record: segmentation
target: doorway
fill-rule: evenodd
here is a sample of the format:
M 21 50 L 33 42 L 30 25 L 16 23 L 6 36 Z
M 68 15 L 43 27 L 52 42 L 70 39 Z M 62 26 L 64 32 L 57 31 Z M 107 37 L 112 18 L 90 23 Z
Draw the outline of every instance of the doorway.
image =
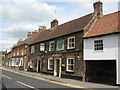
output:
M 99 61 L 97 60 L 92 61 L 94 60 L 88 60 L 90 61 L 86 61 L 86 76 L 88 80 L 88 81 L 93 82 L 102 83 L 115 85 L 116 83 L 116 61 L 114 60 L 100 60 Z
M 38 60 L 37 65 L 37 72 L 40 73 L 41 71 L 41 62 L 42 61 Z
M 59 76 L 59 70 L 60 66 L 59 63 L 60 65 L 60 60 L 58 59 L 56 59 L 56 68 L 57 76 Z
M 56 58 L 54 64 L 54 76 L 56 76 L 61 77 L 61 58 Z

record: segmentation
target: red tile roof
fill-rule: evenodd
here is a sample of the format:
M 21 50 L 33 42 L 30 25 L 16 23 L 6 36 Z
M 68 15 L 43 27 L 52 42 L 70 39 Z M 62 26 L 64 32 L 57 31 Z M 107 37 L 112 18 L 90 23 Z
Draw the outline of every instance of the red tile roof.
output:
M 97 20 L 96 22 L 90 31 L 88 32 L 87 33 L 84 37 L 85 38 L 99 36 L 109 34 L 116 33 L 120 32 L 120 11 L 114 13 L 107 15 L 106 15 Z
M 80 31 L 82 31 L 90 21 L 94 15 L 92 12 L 91 14 L 89 14 L 80 18 L 73 20 L 58 26 L 58 27 L 53 28 L 49 30 L 47 30 L 43 32 L 42 32 L 34 39 L 33 40 L 33 41 L 28 44 L 32 44 L 47 40 L 55 38 L 69 34 Z

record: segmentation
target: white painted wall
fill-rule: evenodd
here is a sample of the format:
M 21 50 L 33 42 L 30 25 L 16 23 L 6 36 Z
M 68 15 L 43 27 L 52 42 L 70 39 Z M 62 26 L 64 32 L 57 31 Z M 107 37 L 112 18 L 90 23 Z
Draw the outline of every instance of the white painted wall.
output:
M 112 34 L 114 35 L 109 35 L 100 37 L 92 38 L 84 39 L 84 60 L 116 60 L 117 77 L 117 79 L 116 77 L 117 81 L 116 84 L 120 84 L 120 34 Z M 104 50 L 102 51 L 94 51 L 94 40 L 98 40 L 96 39 L 100 40 L 98 39 L 103 39 L 103 46 Z
M 15 66 L 15 60 L 16 59 L 12 58 L 12 65 L 10 66 Z
M 118 53 L 117 66 L 117 84 L 120 84 L 120 34 L 118 34 Z
M 84 39 L 84 60 L 116 60 L 116 48 L 117 44 L 116 46 L 117 42 L 116 44 L 117 36 L 118 35 L 110 35 L 106 36 L 93 38 Z M 103 39 L 103 51 L 94 51 L 94 40 L 98 40 L 96 39 L 100 40 L 98 39 Z

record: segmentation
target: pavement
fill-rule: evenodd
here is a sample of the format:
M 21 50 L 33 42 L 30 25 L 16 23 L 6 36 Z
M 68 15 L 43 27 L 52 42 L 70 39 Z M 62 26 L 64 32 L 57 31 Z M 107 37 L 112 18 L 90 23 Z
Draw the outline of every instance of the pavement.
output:
M 20 71 L 16 69 L 11 68 L 3 66 L 2 69 L 5 70 L 15 73 L 30 77 L 45 81 L 57 84 L 62 85 L 69 87 L 76 88 L 82 88 L 86 89 L 87 87 L 87 89 L 98 90 L 105 90 L 103 89 L 107 90 L 120 90 L 120 89 L 118 89 L 118 86 L 115 86 L 103 84 L 94 83 L 86 82 L 81 81 L 72 79 L 55 77 L 50 75 L 46 75 L 41 73 L 32 72 Z

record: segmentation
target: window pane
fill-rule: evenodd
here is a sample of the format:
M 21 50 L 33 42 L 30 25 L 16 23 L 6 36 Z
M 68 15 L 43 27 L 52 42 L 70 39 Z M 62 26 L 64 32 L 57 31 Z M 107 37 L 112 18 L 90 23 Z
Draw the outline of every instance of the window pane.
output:
M 53 69 L 53 65 L 50 65 L 49 68 L 52 69 Z
M 71 60 L 71 64 L 73 64 L 74 60 L 72 58 Z
M 68 70 L 71 70 L 71 66 L 69 64 L 68 66 Z
M 53 59 L 52 61 L 51 59 L 49 64 L 52 65 L 53 65 Z
M 74 42 L 74 38 L 72 38 L 72 42 Z
M 69 43 L 73 42 L 71 41 L 73 40 L 69 39 Z
M 94 50 L 103 50 L 103 40 L 97 40 L 95 41 L 94 42 Z
M 68 59 L 68 64 L 72 64 L 70 62 L 70 59 Z
M 74 47 L 74 43 L 72 43 L 72 47 Z
M 73 70 L 73 65 L 71 65 L 71 70 Z

